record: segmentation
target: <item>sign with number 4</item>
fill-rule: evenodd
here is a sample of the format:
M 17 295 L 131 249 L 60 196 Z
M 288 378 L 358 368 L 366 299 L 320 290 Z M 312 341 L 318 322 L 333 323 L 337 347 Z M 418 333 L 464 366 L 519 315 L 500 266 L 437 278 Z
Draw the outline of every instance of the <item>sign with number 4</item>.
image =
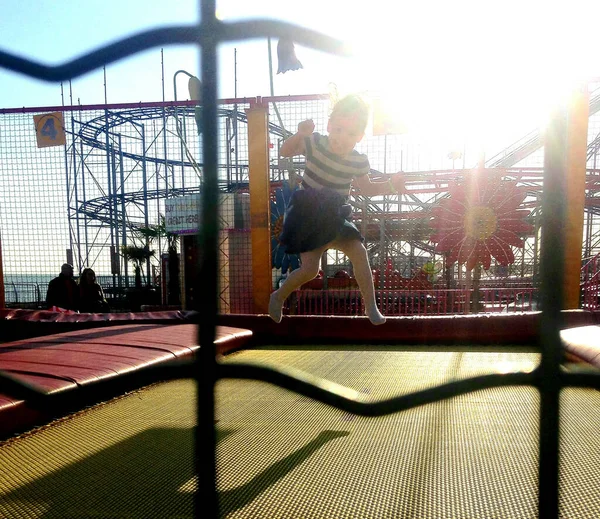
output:
M 37 145 L 38 148 L 61 145 L 65 145 L 66 141 L 64 128 L 63 115 L 61 112 L 55 112 L 47 114 L 33 116 L 36 131 Z

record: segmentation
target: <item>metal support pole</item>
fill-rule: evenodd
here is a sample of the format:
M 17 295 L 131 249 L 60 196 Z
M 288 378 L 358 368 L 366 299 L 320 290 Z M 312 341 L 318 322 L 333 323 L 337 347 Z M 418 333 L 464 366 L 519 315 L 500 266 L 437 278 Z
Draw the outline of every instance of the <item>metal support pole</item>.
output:
M 117 152 L 112 146 L 112 168 L 111 172 L 112 184 L 112 194 L 111 205 L 113 209 L 114 219 L 114 228 L 115 244 L 118 250 L 119 248 L 120 237 L 119 218 L 119 199 L 117 184 Z M 119 148 L 121 147 L 120 133 L 117 136 L 117 141 Z
M 121 238 L 121 242 L 123 247 L 127 246 L 127 220 L 125 200 L 125 175 L 124 177 L 123 151 L 121 139 L 121 135 L 119 135 L 119 152 L 120 166 L 119 170 L 120 174 L 121 208 L 122 229 Z M 119 271 L 118 278 L 118 285 L 120 289 L 122 286 L 122 277 Z
M 64 152 L 65 150 L 65 166 L 66 188 L 66 194 L 67 210 L 69 230 L 69 250 L 73 251 L 73 235 L 71 226 L 70 209 L 70 182 L 68 166 L 67 151 L 67 146 L 65 141 Z M 71 94 L 71 105 L 72 103 L 72 92 Z M 72 137 L 74 140 L 74 135 Z M 71 82 L 70 85 L 71 88 Z M 64 116 L 63 119 L 64 122 Z
M 181 122 L 181 126 L 183 139 L 187 143 L 186 123 L 187 117 L 185 117 L 180 121 L 179 116 L 177 102 L 177 91 L 176 80 L 178 75 L 182 73 L 186 75 L 190 78 L 195 77 L 194 75 L 184 70 L 179 70 L 174 73 L 173 79 L 173 85 L 175 106 L 174 107 L 176 123 L 178 125 L 177 121 Z M 185 160 L 186 156 L 183 142 L 180 142 L 180 155 L 182 164 L 181 167 L 181 186 L 182 192 L 185 192 Z M 164 93 L 163 96 L 164 99 Z
M 560 380 L 560 364 L 562 356 L 562 348 L 560 338 L 564 270 L 564 240 L 565 202 L 564 198 L 567 166 L 567 117 L 565 108 L 556 111 L 546 131 L 545 139 L 544 182 L 542 210 L 541 265 L 542 288 L 541 293 L 542 314 L 539 334 L 542 357 L 539 370 L 538 385 L 540 392 L 539 495 L 538 493 L 539 517 L 548 518 L 558 518 L 559 494 L 559 414 L 561 385 Z
M 76 162 L 75 139 L 74 123 L 72 113 L 70 111 L 71 123 L 71 141 L 73 166 L 75 181 L 75 207 L 77 204 L 77 177 L 76 173 L 77 167 Z M 78 271 L 81 271 L 81 252 L 79 234 L 79 214 L 76 206 L 75 208 L 77 232 L 78 237 L 77 244 Z M 70 249 L 73 250 L 73 245 L 71 223 L 71 211 L 69 193 L 69 188 L 67 187 L 67 210 L 69 229 Z M 69 175 L 68 154 L 66 141 L 65 139 L 64 150 L 65 172 L 67 185 L 69 185 Z M 70 92 L 70 100 L 72 106 L 72 94 L 71 83 L 69 80 Z M 64 120 L 64 116 L 65 112 L 63 112 L 63 122 Z M 63 107 L 64 105 L 64 97 L 63 99 Z
M 116 250 L 119 244 L 115 243 L 114 230 L 115 223 L 113 219 L 114 217 L 112 198 L 111 171 L 111 162 L 110 158 L 112 147 L 110 140 L 108 120 L 108 110 L 105 109 L 105 120 L 106 158 L 107 186 L 107 195 L 109 215 L 110 242 L 111 250 Z M 113 289 L 116 288 L 117 282 L 114 271 L 112 275 L 113 281 Z
M 234 138 L 235 170 L 236 188 L 237 188 L 241 180 L 239 176 L 239 155 L 238 150 L 239 146 L 238 135 L 238 107 L 237 103 L 234 103 L 234 115 L 233 124 Z M 234 49 L 234 96 L 237 100 L 237 49 Z
M 84 153 L 83 140 L 81 139 L 79 140 L 80 148 L 80 166 L 81 170 L 82 190 L 82 203 L 85 207 L 87 201 L 85 175 L 85 164 Z M 88 229 L 87 221 L 88 217 L 84 215 L 84 231 L 85 249 L 84 262 L 86 266 L 89 265 L 89 259 L 90 251 Z M 81 114 L 80 119 L 81 121 Z
M 200 349 L 195 361 L 194 371 L 197 385 L 197 419 L 194 442 L 195 448 L 194 459 L 198 485 L 194 503 L 196 517 L 219 517 L 219 512 L 216 479 L 216 434 L 214 425 L 215 413 L 215 398 L 214 391 L 217 378 L 217 369 L 214 343 L 216 330 L 218 269 L 218 224 L 219 220 L 218 191 L 218 136 L 217 113 L 217 40 L 214 36 L 220 33 L 219 22 L 216 17 L 216 0 L 199 0 L 200 17 L 201 21 L 199 35 L 201 54 L 203 114 L 202 129 L 202 146 L 204 169 L 199 234 L 199 248 L 202 252 L 198 280 L 203 280 L 196 288 L 199 298 L 199 325 L 198 336 Z
M 72 111 L 69 114 L 71 121 L 71 130 L 72 136 L 71 143 L 73 176 L 74 204 L 73 209 L 75 213 L 77 244 L 77 249 L 76 253 L 77 261 L 77 272 L 81 272 L 83 267 L 83 261 L 81 251 L 81 247 L 80 226 L 78 206 L 79 200 L 78 178 L 77 169 L 76 142 L 75 137 L 75 125 Z M 69 220 L 71 220 L 70 216 L 71 212 L 71 202 L 68 198 L 68 208 Z M 73 249 L 72 239 L 71 241 L 71 249 Z M 83 174 L 83 169 L 80 173 Z M 64 112 L 63 114 L 63 121 L 64 119 Z

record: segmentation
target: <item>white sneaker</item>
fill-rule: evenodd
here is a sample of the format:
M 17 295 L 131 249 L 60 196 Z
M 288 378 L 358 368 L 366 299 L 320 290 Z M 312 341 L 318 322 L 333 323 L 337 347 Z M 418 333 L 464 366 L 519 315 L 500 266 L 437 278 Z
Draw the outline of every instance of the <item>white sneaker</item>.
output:
M 381 325 L 385 323 L 386 321 L 386 317 L 380 313 L 378 309 L 376 307 L 373 311 L 369 312 L 367 312 L 367 315 L 370 321 L 373 325 Z
M 270 298 L 268 310 L 269 315 L 275 323 L 280 323 L 282 319 L 282 305 L 272 292 Z

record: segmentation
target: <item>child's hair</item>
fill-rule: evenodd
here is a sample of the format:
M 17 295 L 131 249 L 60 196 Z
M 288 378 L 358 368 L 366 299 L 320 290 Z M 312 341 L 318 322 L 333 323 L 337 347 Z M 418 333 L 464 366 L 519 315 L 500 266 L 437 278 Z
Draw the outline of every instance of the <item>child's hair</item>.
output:
M 355 94 L 350 94 L 337 101 L 330 115 L 330 118 L 341 117 L 356 116 L 361 131 L 364 131 L 368 123 L 369 111 L 369 107 L 363 98 Z

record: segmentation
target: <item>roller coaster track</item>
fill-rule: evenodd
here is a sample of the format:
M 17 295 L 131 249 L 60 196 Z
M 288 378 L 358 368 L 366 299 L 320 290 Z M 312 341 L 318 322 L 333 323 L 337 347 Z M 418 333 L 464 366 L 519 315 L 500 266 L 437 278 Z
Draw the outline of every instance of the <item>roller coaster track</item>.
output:
M 115 147 L 109 144 L 112 137 L 119 134 L 114 130 L 125 123 L 142 129 L 144 121 L 160 120 L 164 117 L 179 117 L 194 118 L 194 106 L 184 105 L 180 106 L 161 106 L 133 108 L 122 111 L 108 110 L 103 114 L 88 121 L 76 121 L 81 125 L 77 135 L 84 144 L 92 148 L 105 151 Z M 141 191 L 100 197 L 80 203 L 76 212 L 90 221 L 119 226 L 123 226 L 122 204 L 138 203 L 145 197 L 149 200 L 199 193 L 199 187 L 188 188 L 150 189 L 145 194 Z M 521 184 L 522 188 L 534 193 L 541 192 L 542 175 L 539 169 L 529 171 L 525 168 L 513 168 L 514 165 L 543 146 L 541 133 L 535 130 L 486 162 L 486 168 L 506 168 L 507 176 L 514 176 Z M 461 172 L 440 171 L 436 172 L 405 173 L 407 179 L 415 189 L 411 189 L 406 195 L 409 205 L 416 204 L 422 207 L 429 206 L 414 195 L 425 192 L 428 185 L 435 185 L 435 192 L 443 192 L 449 180 L 463 176 Z M 423 227 L 416 221 L 409 222 L 404 220 L 420 220 L 403 212 L 392 215 L 392 219 L 399 219 L 398 225 L 383 231 L 391 238 L 409 239 L 417 248 L 431 252 L 432 246 L 424 240 Z M 170 167 L 193 167 L 192 162 L 129 152 L 119 148 L 118 152 L 121 156 L 140 163 L 144 161 Z M 245 110 L 217 108 L 217 117 L 233 119 L 240 123 L 247 124 Z M 589 109 L 590 116 L 600 111 L 600 88 L 590 100 Z M 286 131 L 276 124 L 269 123 L 269 134 L 282 138 L 287 136 Z M 588 145 L 588 159 L 600 148 L 600 134 Z M 600 207 L 594 203 L 595 198 L 587 196 L 586 210 L 600 215 Z M 133 231 L 144 224 L 127 220 L 124 225 Z M 371 174 L 375 177 L 384 177 L 382 173 L 372 169 Z M 292 162 L 295 169 L 303 167 L 303 162 Z M 368 239 L 377 233 L 370 229 Z M 240 164 L 240 168 L 247 168 L 248 164 Z M 223 182 L 222 189 L 229 189 Z M 590 193 L 597 190 L 591 186 Z M 222 163 L 218 168 L 227 168 Z
M 516 164 L 542 147 L 543 147 L 543 136 L 539 130 L 534 130 L 519 140 L 485 162 L 486 168 L 512 167 Z M 595 91 L 593 96 L 590 97 L 589 106 L 589 115 L 591 116 L 597 113 L 600 109 L 600 89 Z M 588 147 L 588 160 L 600 146 L 600 134 L 594 140 Z
M 165 117 L 189 117 L 194 118 L 194 107 L 186 106 L 172 107 L 143 107 L 119 111 L 108 110 L 102 115 L 88 121 L 76 121 L 80 126 L 77 136 L 83 144 L 95 149 L 107 152 L 116 146 L 107 145 L 111 136 L 117 136 L 115 129 L 124 124 L 130 124 L 137 128 L 143 127 L 143 122 L 161 119 Z M 105 224 L 122 226 L 124 217 L 121 213 L 122 204 L 138 203 L 145 198 L 151 200 L 175 196 L 180 196 L 199 193 L 199 186 L 190 188 L 150 189 L 145 194 L 142 190 L 128 193 L 104 196 L 85 201 L 76 208 L 77 213 L 90 220 Z M 139 163 L 148 162 L 168 167 L 194 167 L 191 162 L 183 160 L 176 160 L 131 152 L 118 148 L 119 155 Z M 243 110 L 218 108 L 217 113 L 218 117 L 223 118 L 235 119 L 241 123 L 247 124 L 247 117 Z M 282 138 L 286 137 L 286 131 L 274 123 L 269 123 L 269 134 Z M 144 224 L 126 220 L 125 227 L 135 230 Z M 241 169 L 248 168 L 248 164 L 240 164 Z M 203 167 L 203 162 L 197 162 L 198 167 Z M 117 207 L 114 204 L 115 197 L 118 201 Z M 219 168 L 226 168 L 226 165 L 219 165 Z
M 143 126 L 139 122 L 160 119 L 164 116 L 168 117 L 185 116 L 194 117 L 194 107 L 184 106 L 182 107 L 142 107 L 125 111 L 116 111 L 107 110 L 105 115 L 100 116 L 85 122 L 77 121 L 82 126 L 77 135 L 82 142 L 93 148 L 107 151 L 107 142 L 101 138 L 108 132 L 112 134 L 112 129 L 127 123 L 137 127 Z M 120 150 L 123 156 L 136 161 L 145 161 L 172 166 L 184 166 L 193 167 L 190 162 L 169 159 L 162 157 L 154 157 L 137 154 Z M 244 112 L 239 110 L 219 108 L 217 112 L 218 117 L 223 118 L 237 119 L 237 121 L 247 124 L 247 118 Z M 282 138 L 286 136 L 286 131 L 274 123 L 269 123 L 269 133 Z M 202 167 L 202 163 L 197 164 Z
M 114 201 L 115 195 L 100 197 L 81 203 L 77 209 L 78 214 L 82 215 L 91 220 L 113 225 L 118 224 L 120 227 L 123 223 L 122 215 L 119 210 L 111 215 L 111 210 L 115 212 Z M 191 188 L 157 189 L 147 191 L 147 199 L 152 200 L 164 198 L 168 196 L 181 196 L 193 194 L 197 194 L 199 190 L 198 186 Z M 121 199 L 126 204 L 139 202 L 141 198 L 141 193 L 116 194 L 119 205 L 121 204 Z M 143 224 L 125 220 L 125 226 L 131 230 L 135 230 L 143 226 Z

